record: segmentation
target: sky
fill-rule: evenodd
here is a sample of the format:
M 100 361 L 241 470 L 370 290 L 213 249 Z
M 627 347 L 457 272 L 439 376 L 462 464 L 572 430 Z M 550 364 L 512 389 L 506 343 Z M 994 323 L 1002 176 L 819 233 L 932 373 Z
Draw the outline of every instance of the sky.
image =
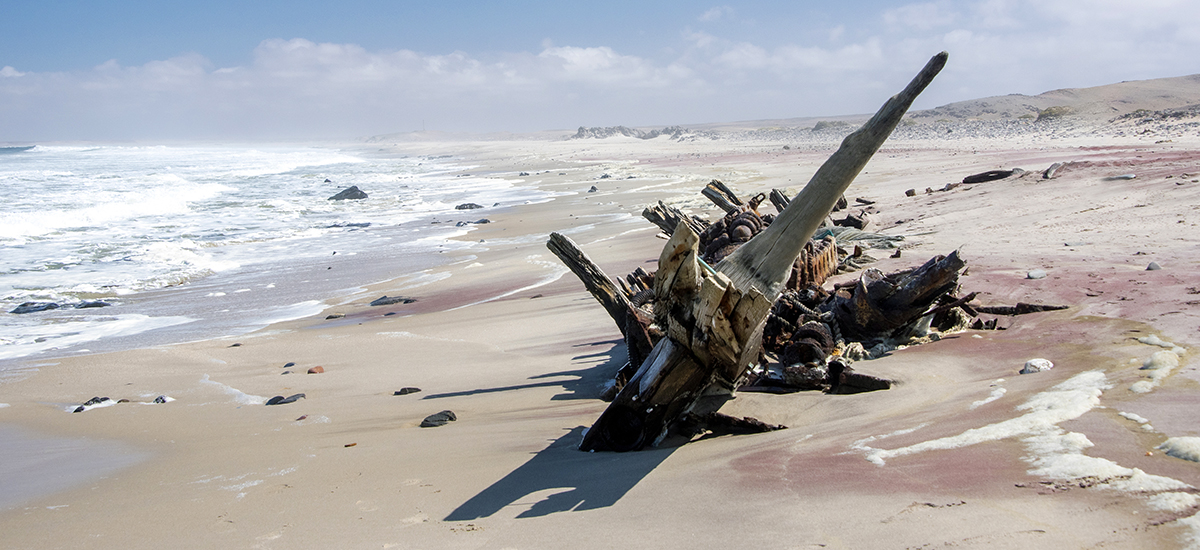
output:
M 615 125 L 649 127 L 873 112 L 939 51 L 949 51 L 949 63 L 913 108 L 931 108 L 955 101 L 1016 93 L 1035 95 L 1049 90 L 1200 73 L 1200 3 L 1193 0 L 1147 0 L 781 1 L 710 3 L 644 0 L 579 1 L 315 0 L 98 1 L 6 0 L 0 23 L 0 142 L 206 140 L 303 140 L 340 139 L 423 130 L 454 132 L 519 132 Z

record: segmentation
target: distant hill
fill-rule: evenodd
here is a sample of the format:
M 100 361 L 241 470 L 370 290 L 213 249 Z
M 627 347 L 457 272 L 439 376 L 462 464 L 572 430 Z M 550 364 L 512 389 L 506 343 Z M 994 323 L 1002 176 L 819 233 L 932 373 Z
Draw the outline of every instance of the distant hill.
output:
M 1156 111 L 1186 108 L 1200 103 L 1200 74 L 1178 77 L 1126 82 L 1087 88 L 1072 88 L 1049 91 L 1035 96 L 1016 94 L 961 101 L 922 111 L 915 111 L 910 114 L 913 119 L 992 120 L 1045 116 L 1048 109 L 1066 107 L 1056 111 L 1061 115 L 1102 120 L 1107 120 L 1139 110 Z

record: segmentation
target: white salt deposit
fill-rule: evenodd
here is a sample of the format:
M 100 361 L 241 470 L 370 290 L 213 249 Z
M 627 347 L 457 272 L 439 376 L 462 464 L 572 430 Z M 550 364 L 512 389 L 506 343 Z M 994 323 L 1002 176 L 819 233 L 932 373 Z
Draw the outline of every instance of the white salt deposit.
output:
M 1173 437 L 1156 447 L 1164 451 L 1167 455 L 1178 458 L 1195 462 L 1200 462 L 1200 437 Z
M 993 388 L 990 394 L 987 398 L 973 402 L 969 407 L 971 411 L 983 405 L 996 401 L 1005 395 L 1007 391 L 1006 389 L 997 385 L 1004 380 L 1001 379 L 992 384 Z
M 1195 506 L 1200 505 L 1200 498 L 1192 494 L 1180 492 L 1168 492 L 1154 495 L 1148 498 L 1149 504 L 1154 509 L 1177 513 L 1184 512 Z
M 1052 369 L 1054 366 L 1052 362 L 1043 358 L 1035 358 L 1026 362 L 1020 372 L 1020 374 L 1028 374 L 1046 371 Z
M 1141 428 L 1145 431 L 1152 432 L 1156 431 L 1150 424 L 1150 420 L 1133 413 L 1123 412 L 1118 412 L 1118 415 L 1141 425 Z
M 869 461 L 882 466 L 888 458 L 928 451 L 959 448 L 984 442 L 1023 436 L 1059 434 L 1063 431 L 1057 427 L 1058 423 L 1077 418 L 1098 405 L 1102 389 L 1109 387 L 1104 374 L 1098 371 L 1088 371 L 1075 376 L 1045 392 L 1037 394 L 1015 409 L 1021 411 L 1028 411 L 1024 415 L 1008 420 L 968 430 L 957 435 L 923 442 L 895 449 L 874 449 L 865 445 L 871 438 L 856 443 Z
M 1188 546 L 1184 547 L 1188 550 L 1200 550 L 1200 512 L 1189 517 L 1177 520 L 1177 522 L 1189 530 L 1183 537 Z
M 1140 369 L 1148 371 L 1146 379 L 1135 383 L 1129 388 L 1136 393 L 1147 393 L 1160 384 L 1176 368 L 1180 365 L 1179 357 L 1182 352 L 1182 348 L 1175 347 L 1170 351 L 1157 351 L 1144 361 Z
M 1187 350 L 1171 342 L 1163 340 L 1156 335 L 1151 335 L 1149 336 L 1136 338 L 1140 343 L 1162 347 L 1170 350 L 1177 355 L 1181 355 Z

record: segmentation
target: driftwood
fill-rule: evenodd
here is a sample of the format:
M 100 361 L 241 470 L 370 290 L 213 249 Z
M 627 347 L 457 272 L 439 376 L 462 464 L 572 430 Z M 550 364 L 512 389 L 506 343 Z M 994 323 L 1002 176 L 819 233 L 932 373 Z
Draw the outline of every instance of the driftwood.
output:
M 662 440 L 676 421 L 688 413 L 702 417 L 717 410 L 731 394 L 735 386 L 758 355 L 763 324 L 772 305 L 783 290 L 798 256 L 817 228 L 861 170 L 895 128 L 915 98 L 928 85 L 946 63 L 946 52 L 935 55 L 912 82 L 900 93 L 890 99 L 868 123 L 845 138 L 840 148 L 824 163 L 811 180 L 769 226 L 714 267 L 699 258 L 697 232 L 683 224 L 677 225 L 660 258 L 655 280 L 655 321 L 667 331 L 643 363 L 585 436 L 579 448 L 586 450 L 633 451 Z
M 851 295 L 840 299 L 833 309 L 843 334 L 849 337 L 869 337 L 879 335 L 887 335 L 927 314 L 930 307 L 937 299 L 956 286 L 958 274 L 965 264 L 956 251 L 947 256 L 937 256 L 910 273 L 887 276 L 875 269 L 866 270 L 857 282 Z
M 621 332 L 626 343 L 631 362 L 643 360 L 652 348 L 649 326 L 652 318 L 632 302 L 627 296 L 570 238 L 558 233 L 551 233 L 547 246 L 584 284 L 588 291 L 603 306 Z
M 1018 302 L 1015 306 L 974 306 L 975 310 L 981 313 L 1010 316 L 1021 315 L 1025 314 L 1066 309 L 1070 306 L 1062 305 L 1045 305 L 1022 303 Z
M 768 198 L 780 214 L 788 205 L 791 200 L 781 191 L 777 189 L 772 189 Z
M 682 222 L 687 224 L 695 233 L 703 233 L 709 226 L 708 222 L 695 216 L 689 216 L 677 208 L 667 205 L 660 200 L 656 205 L 651 205 L 645 208 L 642 213 L 643 217 L 655 224 L 667 235 L 672 235 L 677 225 Z
M 738 207 L 746 205 L 736 195 L 736 194 L 721 181 L 714 179 L 703 189 L 702 194 L 727 213 L 736 210 Z

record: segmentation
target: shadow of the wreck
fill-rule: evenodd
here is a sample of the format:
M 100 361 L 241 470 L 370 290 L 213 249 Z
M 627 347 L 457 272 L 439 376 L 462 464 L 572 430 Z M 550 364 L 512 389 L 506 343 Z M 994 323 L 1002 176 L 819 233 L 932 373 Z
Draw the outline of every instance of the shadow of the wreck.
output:
M 586 368 L 542 374 L 527 378 L 533 380 L 566 377 L 572 377 L 565 380 L 552 380 L 505 386 L 426 395 L 423 399 L 439 399 L 543 387 L 562 386 L 565 392 L 554 396 L 551 400 L 596 399 L 606 381 L 612 380 L 617 371 L 627 362 L 627 354 L 623 340 L 592 342 L 584 345 L 595 346 L 612 345 L 608 350 L 572 357 L 573 365 L 594 364 Z
M 559 438 L 524 464 L 461 505 L 446 517 L 444 521 L 463 521 L 488 517 L 528 495 L 544 490 L 564 488 L 569 490 L 551 495 L 517 516 L 518 518 L 539 517 L 558 512 L 589 510 L 612 506 L 672 453 L 676 447 L 649 449 L 634 453 L 588 453 L 577 450 L 585 428 L 581 425 Z

